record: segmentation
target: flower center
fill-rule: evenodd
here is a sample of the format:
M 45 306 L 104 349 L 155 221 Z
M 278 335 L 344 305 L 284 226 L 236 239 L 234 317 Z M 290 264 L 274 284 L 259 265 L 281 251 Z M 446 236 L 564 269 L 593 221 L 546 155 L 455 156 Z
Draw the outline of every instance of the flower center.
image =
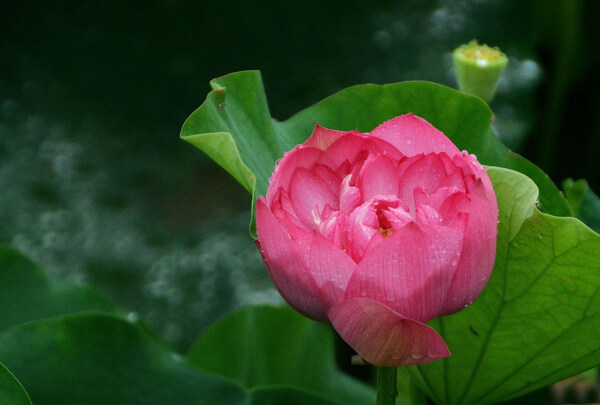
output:
M 393 232 L 393 227 L 389 220 L 385 215 L 384 211 L 388 211 L 389 205 L 383 202 L 376 202 L 374 205 L 375 210 L 378 222 L 378 232 L 384 237 L 390 236 Z

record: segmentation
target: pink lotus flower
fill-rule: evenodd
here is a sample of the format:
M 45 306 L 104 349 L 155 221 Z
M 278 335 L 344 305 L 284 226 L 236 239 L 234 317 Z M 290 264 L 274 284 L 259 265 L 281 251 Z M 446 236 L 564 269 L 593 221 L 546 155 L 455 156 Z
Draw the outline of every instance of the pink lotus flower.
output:
M 310 139 L 286 153 L 276 166 L 266 196 L 258 199 L 256 218 L 259 248 L 272 278 L 280 293 L 291 306 L 311 319 L 331 322 L 338 333 L 362 358 L 377 366 L 395 366 L 425 363 L 451 355 L 444 341 L 426 322 L 441 315 L 451 314 L 471 304 L 482 291 L 491 273 L 495 258 L 498 211 L 496 199 L 489 177 L 474 155 L 462 152 L 441 132 L 421 118 L 407 113 L 384 123 L 369 133 L 335 131 L 317 125 Z

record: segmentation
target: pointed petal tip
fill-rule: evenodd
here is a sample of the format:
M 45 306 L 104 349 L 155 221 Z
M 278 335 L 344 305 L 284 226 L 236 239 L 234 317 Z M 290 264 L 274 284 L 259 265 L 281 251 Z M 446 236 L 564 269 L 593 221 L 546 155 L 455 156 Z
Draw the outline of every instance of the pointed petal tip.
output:
M 406 156 L 413 156 L 420 153 L 426 153 L 433 152 L 437 153 L 444 152 L 450 156 L 460 154 L 459 150 L 444 134 L 425 119 L 412 113 L 408 113 L 389 120 L 378 126 L 371 132 L 371 136 L 380 138 L 390 143 Z
M 305 143 L 302 145 L 317 148 L 321 150 L 325 150 L 336 140 L 340 137 L 348 133 L 348 131 L 334 130 L 327 128 L 323 126 L 318 123 L 316 123 L 312 133 Z

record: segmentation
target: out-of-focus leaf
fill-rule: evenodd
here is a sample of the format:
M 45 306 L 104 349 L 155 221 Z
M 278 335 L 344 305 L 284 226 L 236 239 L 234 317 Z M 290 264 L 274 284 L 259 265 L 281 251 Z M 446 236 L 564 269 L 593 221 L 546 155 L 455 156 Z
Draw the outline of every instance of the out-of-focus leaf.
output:
M 576 218 L 561 218 L 542 213 L 536 207 L 538 188 L 528 177 L 510 170 L 490 167 L 488 172 L 493 183 L 498 202 L 500 217 L 496 263 L 492 276 L 482 295 L 470 307 L 451 316 L 439 318 L 429 323 L 444 337 L 452 353 L 450 358 L 416 367 L 406 368 L 413 378 L 438 404 L 490 404 L 519 396 L 600 364 L 600 237 Z
M 111 315 L 87 313 L 62 316 L 29 323 L 17 326 L 0 333 L 0 360 L 11 369 L 27 389 L 35 405 L 95 405 L 118 404 L 197 405 L 246 404 L 248 399 L 242 389 L 215 376 L 208 375 L 185 364 L 180 357 L 163 344 L 146 333 L 142 327 Z
M 582 179 L 575 181 L 568 179 L 563 182 L 563 187 L 564 193 L 573 211 L 574 216 L 578 218 L 591 228 L 597 232 L 600 232 L 600 200 L 596 194 L 592 191 L 587 182 L 588 181 Z
M 299 388 L 339 404 L 371 404 L 374 400 L 374 391 L 362 383 L 348 376 L 338 369 L 334 362 L 332 330 L 326 326 L 310 320 L 300 315 L 288 307 L 250 306 L 232 314 L 214 325 L 195 342 L 187 357 L 187 362 L 207 371 L 224 376 L 238 383 L 247 389 L 268 386 L 278 386 Z
M 32 405 L 30 400 L 26 392 L 21 384 L 7 368 L 0 362 L 0 397 L 2 405 Z
M 117 306 L 103 294 L 91 287 L 76 286 L 57 282 L 49 280 L 40 268 L 25 256 L 10 248 L 0 245 L 0 332 L 15 325 L 26 322 L 68 313 L 90 311 L 117 312 Z
M 424 118 L 443 132 L 460 148 L 477 155 L 480 161 L 485 164 L 509 168 L 522 172 L 534 180 L 540 189 L 540 201 L 542 209 L 551 214 L 563 216 L 572 215 L 569 206 L 547 175 L 530 162 L 507 149 L 494 135 L 490 127 L 492 113 L 488 106 L 480 99 L 440 85 L 428 82 L 407 82 L 385 85 L 366 84 L 347 88 L 302 111 L 285 121 L 279 122 L 270 117 L 260 74 L 257 70 L 230 74 L 211 81 L 212 90 L 205 101 L 186 121 L 181 131 L 182 138 L 203 150 L 224 168 L 255 196 L 264 195 L 276 160 L 296 145 L 305 141 L 317 123 L 332 129 L 369 131 L 383 122 L 399 115 L 411 112 Z

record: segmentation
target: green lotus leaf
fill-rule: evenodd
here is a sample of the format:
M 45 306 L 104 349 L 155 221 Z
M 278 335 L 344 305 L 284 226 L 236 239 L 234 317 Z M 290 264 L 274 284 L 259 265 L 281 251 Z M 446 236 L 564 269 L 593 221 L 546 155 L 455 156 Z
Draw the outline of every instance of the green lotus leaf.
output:
M 270 116 L 261 76 L 258 71 L 246 71 L 229 74 L 211 81 L 212 90 L 205 101 L 185 122 L 180 133 L 181 138 L 202 150 L 225 169 L 247 190 L 256 197 L 265 195 L 275 162 L 296 145 L 305 141 L 317 123 L 332 129 L 369 131 L 385 121 L 397 116 L 411 112 L 424 118 L 447 135 L 458 147 L 476 155 L 483 164 L 510 168 L 522 172 L 534 180 L 539 187 L 541 208 L 546 212 L 562 216 L 571 215 L 570 207 L 548 176 L 530 162 L 509 150 L 496 138 L 490 127 L 492 113 L 488 106 L 479 98 L 431 82 L 406 82 L 384 85 L 366 84 L 347 88 L 298 113 L 286 121 L 280 122 Z
M 7 368 L 0 362 L 0 397 L 2 400 L 2 404 L 9 405 L 32 405 L 27 393 L 21 384 Z
M 249 390 L 264 387 L 274 386 L 300 389 L 337 404 L 372 404 L 375 397 L 374 391 L 363 383 L 343 373 L 335 364 L 333 348 L 333 333 L 331 328 L 305 318 L 288 307 L 256 306 L 248 306 L 234 313 L 214 325 L 195 342 L 187 356 L 188 363 L 208 372 L 224 376 Z
M 170 405 L 203 404 L 208 405 L 247 404 L 248 396 L 241 388 L 218 377 L 209 375 L 186 365 L 182 358 L 160 341 L 148 334 L 142 326 L 111 315 L 83 313 L 56 317 L 19 325 L 0 333 L 0 359 L 21 381 L 36 405 L 66 405 L 145 404 Z
M 18 324 L 63 314 L 87 311 L 119 312 L 116 305 L 106 296 L 94 288 L 68 284 L 50 280 L 38 266 L 22 254 L 8 247 L 0 245 L 0 332 Z
M 493 183 L 498 201 L 500 217 L 496 263 L 490 280 L 481 296 L 468 308 L 453 315 L 436 319 L 430 323 L 444 338 L 453 354 L 448 359 L 405 369 L 436 402 L 442 404 L 487 404 L 507 400 L 581 372 L 600 364 L 600 236 L 577 219 L 570 217 L 558 217 L 540 212 L 536 206 L 538 190 L 534 182 L 520 173 L 506 169 L 489 167 L 488 172 Z
M 600 233 L 600 200 L 596 194 L 592 191 L 587 182 L 588 181 L 582 179 L 575 181 L 571 179 L 566 179 L 563 183 L 563 187 L 564 193 L 572 209 L 574 216 L 578 218 L 595 231 Z

